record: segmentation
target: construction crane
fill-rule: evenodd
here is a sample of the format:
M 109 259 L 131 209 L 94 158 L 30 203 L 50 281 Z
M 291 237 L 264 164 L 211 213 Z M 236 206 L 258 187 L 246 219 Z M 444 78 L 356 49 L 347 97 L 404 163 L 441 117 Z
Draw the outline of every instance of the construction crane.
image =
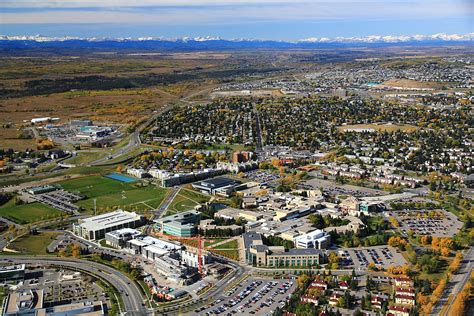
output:
M 199 234 L 193 237 L 181 237 L 165 234 L 164 234 L 161 229 L 159 232 L 154 234 L 156 236 L 169 239 L 172 240 L 182 241 L 183 240 L 189 240 L 196 241 L 197 239 L 198 261 L 198 272 L 200 273 L 201 277 L 204 277 L 203 264 L 203 255 L 204 241 L 209 241 L 211 240 L 203 239 Z

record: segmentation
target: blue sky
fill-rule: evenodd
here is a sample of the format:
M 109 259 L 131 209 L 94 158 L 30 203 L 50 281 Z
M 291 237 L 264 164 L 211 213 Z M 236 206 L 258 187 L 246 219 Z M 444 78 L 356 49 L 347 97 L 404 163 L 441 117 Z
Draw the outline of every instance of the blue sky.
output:
M 136 37 L 151 36 L 155 37 L 218 36 L 224 38 L 252 38 L 282 40 L 294 40 L 312 37 L 322 37 L 382 35 L 404 35 L 445 33 L 452 34 L 465 34 L 474 32 L 474 0 L 468 0 L 306 0 L 228 0 L 224 1 L 210 0 L 54 0 L 0 0 L 0 35 L 31 35 L 40 34 L 48 36 L 115 37 Z

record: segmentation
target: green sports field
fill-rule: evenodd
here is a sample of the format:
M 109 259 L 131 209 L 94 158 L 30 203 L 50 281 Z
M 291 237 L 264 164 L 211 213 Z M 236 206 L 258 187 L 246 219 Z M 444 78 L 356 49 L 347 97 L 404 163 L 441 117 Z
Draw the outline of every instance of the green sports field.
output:
M 7 218 L 17 223 L 22 224 L 26 224 L 59 217 L 65 213 L 55 209 L 51 207 L 37 202 L 29 204 L 17 205 L 16 206 L 13 200 L 0 207 L 0 216 Z
M 144 211 L 157 208 L 165 196 L 167 189 L 155 187 L 156 186 L 137 187 L 135 183 L 125 183 L 100 176 L 92 176 L 83 178 L 73 179 L 58 183 L 66 190 L 72 192 L 76 192 L 86 196 L 87 198 L 76 203 L 90 212 L 93 208 L 93 199 L 97 199 L 97 210 L 105 210 L 117 207 L 127 210 L 134 211 Z
M 197 192 L 182 188 L 181 188 L 179 192 L 169 206 L 167 213 L 168 215 L 185 211 L 193 209 L 196 206 L 205 202 L 209 201 L 210 197 Z

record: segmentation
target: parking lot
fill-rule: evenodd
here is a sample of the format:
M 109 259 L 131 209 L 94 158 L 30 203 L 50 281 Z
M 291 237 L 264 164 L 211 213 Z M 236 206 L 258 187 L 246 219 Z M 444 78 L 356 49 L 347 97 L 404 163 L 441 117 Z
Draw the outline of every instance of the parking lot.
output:
M 49 205 L 54 208 L 64 211 L 68 213 L 77 214 L 79 207 L 74 204 L 72 204 L 84 198 L 83 196 L 62 190 L 58 190 L 33 196 L 31 197 L 37 201 Z
M 406 233 L 409 231 L 413 231 L 415 235 L 427 235 L 435 237 L 451 237 L 457 233 L 461 229 L 463 224 L 454 214 L 441 210 L 430 211 L 426 210 L 404 210 L 400 211 L 392 211 L 392 215 L 397 219 L 400 224 L 400 229 Z
M 251 171 L 245 172 L 245 177 L 250 180 L 263 184 L 275 181 L 276 180 L 280 179 L 280 175 L 276 173 L 268 172 L 270 171 L 258 170 L 253 170 Z
M 377 266 L 386 268 L 390 266 L 398 266 L 403 265 L 407 263 L 403 257 L 395 248 L 388 246 L 376 246 L 374 247 L 367 247 L 350 249 L 340 250 L 339 249 L 338 253 L 344 266 L 364 269 L 368 268 L 368 266 L 371 262 Z
M 249 279 L 226 292 L 214 302 L 193 312 L 197 314 L 202 315 L 231 315 L 235 314 L 254 315 L 270 315 L 278 306 L 282 307 L 296 287 L 295 280 L 270 280 L 253 278 Z
M 44 302 L 47 304 L 55 304 L 59 302 L 67 302 L 72 303 L 86 301 L 92 301 L 101 300 L 106 303 L 107 298 L 102 288 L 101 288 L 90 280 L 87 276 L 77 273 L 63 270 L 59 271 L 55 269 L 38 269 L 36 270 L 28 271 L 22 288 L 36 290 L 41 288 L 44 292 Z

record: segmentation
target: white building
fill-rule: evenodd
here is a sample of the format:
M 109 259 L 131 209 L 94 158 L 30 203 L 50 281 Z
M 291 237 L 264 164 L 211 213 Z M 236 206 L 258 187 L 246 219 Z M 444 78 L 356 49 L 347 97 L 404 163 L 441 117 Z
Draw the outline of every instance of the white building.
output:
M 191 267 L 198 268 L 198 254 L 184 250 L 181 251 L 181 256 L 182 262 Z M 201 258 L 201 263 L 203 267 L 207 264 L 211 262 L 211 257 L 208 253 L 207 255 L 203 254 Z
M 294 237 L 295 248 L 308 248 L 325 249 L 330 243 L 330 235 L 325 232 L 321 230 L 315 230 L 305 234 Z
M 84 219 L 80 219 L 77 224 L 73 224 L 73 233 L 88 240 L 97 240 L 105 238 L 106 233 L 125 228 L 136 228 L 144 224 L 144 217 L 134 212 L 129 212 L 121 210 L 115 211 Z
M 137 178 L 144 178 L 147 174 L 147 173 L 144 169 L 128 168 L 126 172 L 131 175 Z

